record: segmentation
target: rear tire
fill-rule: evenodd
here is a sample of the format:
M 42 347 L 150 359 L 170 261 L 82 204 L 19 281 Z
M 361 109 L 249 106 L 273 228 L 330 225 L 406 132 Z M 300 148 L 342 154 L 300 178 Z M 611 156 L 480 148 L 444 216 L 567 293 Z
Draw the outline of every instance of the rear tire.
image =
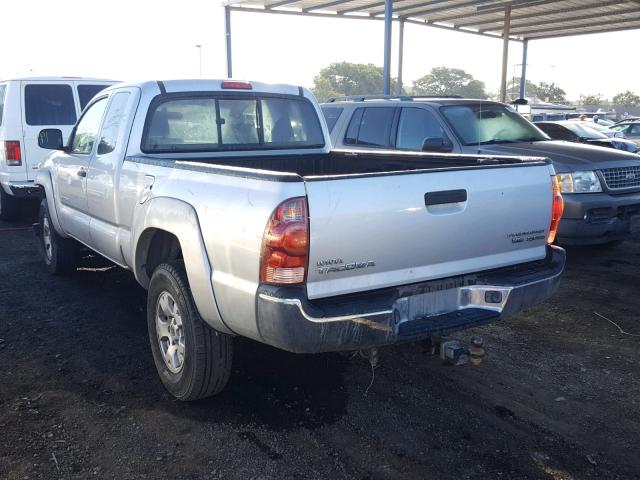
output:
M 61 237 L 56 231 L 53 225 L 49 212 L 46 198 L 41 201 L 39 213 L 39 229 L 40 233 L 39 242 L 39 246 L 46 266 L 49 272 L 54 275 L 68 275 L 76 270 L 79 251 L 79 244 L 73 239 Z
M 232 366 L 233 340 L 231 336 L 216 331 L 203 321 L 198 312 L 191 294 L 185 269 L 182 261 L 160 264 L 155 270 L 150 281 L 147 304 L 147 316 L 148 330 L 152 353 L 157 370 L 164 386 L 177 399 L 187 401 L 195 400 L 215 395 L 222 391 L 228 382 Z
M 19 215 L 19 202 L 16 198 L 12 196 L 7 194 L 0 185 L 0 220 L 7 221 L 12 221 L 17 219 Z

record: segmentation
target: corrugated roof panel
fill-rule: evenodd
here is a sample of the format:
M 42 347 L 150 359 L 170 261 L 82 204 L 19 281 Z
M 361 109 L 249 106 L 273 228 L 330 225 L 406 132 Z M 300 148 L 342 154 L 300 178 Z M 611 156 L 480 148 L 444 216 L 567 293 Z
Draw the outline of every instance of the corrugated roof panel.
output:
M 504 28 L 505 6 L 511 4 L 511 38 L 530 39 L 640 28 L 640 0 L 434 0 L 393 0 L 393 14 L 396 19 L 405 19 L 465 31 L 472 31 L 493 36 L 501 34 Z M 279 11 L 302 15 L 312 15 L 378 18 L 384 14 L 385 0 L 230 0 L 224 5 Z

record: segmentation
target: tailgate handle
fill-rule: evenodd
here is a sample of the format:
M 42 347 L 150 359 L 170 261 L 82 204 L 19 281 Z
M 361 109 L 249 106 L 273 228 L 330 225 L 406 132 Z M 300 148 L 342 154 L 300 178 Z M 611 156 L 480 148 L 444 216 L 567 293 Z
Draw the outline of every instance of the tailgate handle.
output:
M 424 197 L 426 206 L 440 205 L 445 204 L 467 202 L 467 191 L 464 189 L 459 189 L 457 190 L 451 190 L 431 192 L 425 193 Z

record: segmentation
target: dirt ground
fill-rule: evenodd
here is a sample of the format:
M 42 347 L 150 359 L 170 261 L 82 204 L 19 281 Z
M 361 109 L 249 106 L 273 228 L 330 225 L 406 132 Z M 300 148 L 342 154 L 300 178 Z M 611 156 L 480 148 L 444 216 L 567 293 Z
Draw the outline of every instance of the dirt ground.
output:
M 145 294 L 130 273 L 91 259 L 71 278 L 49 277 L 37 253 L 32 232 L 25 224 L 0 224 L 0 478 L 7 479 L 361 479 L 640 479 L 640 238 L 612 248 L 570 248 L 568 264 L 560 290 L 551 301 L 513 318 L 459 336 L 467 340 L 473 332 L 484 336 L 488 355 L 482 366 L 445 367 L 423 344 L 407 344 L 380 350 L 381 362 L 370 390 L 371 370 L 365 359 L 331 354 L 310 356 L 289 354 L 248 341 L 237 341 L 235 369 L 227 389 L 216 398 L 189 404 L 174 401 L 164 390 L 156 374 L 147 339 L 145 321 Z

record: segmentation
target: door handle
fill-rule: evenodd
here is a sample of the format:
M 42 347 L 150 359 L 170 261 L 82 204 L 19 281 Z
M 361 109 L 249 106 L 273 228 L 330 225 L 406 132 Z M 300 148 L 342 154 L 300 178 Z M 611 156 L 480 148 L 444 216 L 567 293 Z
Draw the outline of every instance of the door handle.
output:
M 86 170 L 82 169 L 78 171 L 77 174 L 80 177 L 86 177 L 87 175 L 87 174 Z
M 447 204 L 452 203 L 461 203 L 467 201 L 467 191 L 464 189 L 460 189 L 458 190 L 452 190 L 431 192 L 424 194 L 425 203 L 426 207 L 431 206 Z

